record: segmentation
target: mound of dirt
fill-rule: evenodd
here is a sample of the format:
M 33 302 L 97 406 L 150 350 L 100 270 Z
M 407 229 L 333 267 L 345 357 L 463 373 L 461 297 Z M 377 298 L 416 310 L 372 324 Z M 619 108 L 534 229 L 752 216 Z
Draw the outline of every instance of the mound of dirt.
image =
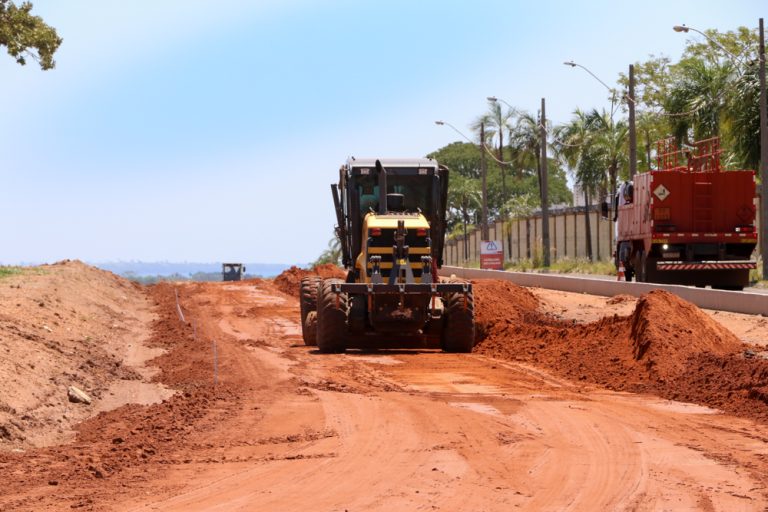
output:
M 643 360 L 648 368 L 653 367 L 658 374 L 666 376 L 678 373 L 684 369 L 685 363 L 690 356 L 704 353 L 723 356 L 737 352 L 741 349 L 741 342 L 729 331 L 716 322 L 694 305 L 668 292 L 656 289 L 640 298 L 631 317 L 631 329 L 630 336 L 634 359 Z
M 531 292 L 526 289 L 506 281 L 485 279 L 472 281 L 474 293 L 476 318 L 476 329 L 478 338 L 482 340 L 497 329 L 497 324 L 501 324 L 499 329 L 503 329 L 507 326 L 514 324 L 529 323 L 540 319 L 541 315 L 537 311 L 540 302 Z
M 339 267 L 333 264 L 322 264 L 308 269 L 304 269 L 294 266 L 284 271 L 274 279 L 275 286 L 282 292 L 295 297 L 298 296 L 301 280 L 305 277 L 312 275 L 316 275 L 325 279 L 332 278 L 344 279 L 347 273 Z
M 143 375 L 142 344 L 149 336 L 149 324 L 153 318 L 152 305 L 138 286 L 111 273 L 94 268 L 77 261 L 65 261 L 55 264 L 23 269 L 20 273 L 0 279 L 0 430 L 0 449 L 26 448 L 56 443 L 73 436 L 71 427 L 81 420 L 119 403 L 128 388 L 136 390 L 149 375 Z M 89 405 L 69 402 L 67 390 L 71 385 L 83 390 L 94 402 Z
M 571 379 L 600 385 L 610 389 L 654 393 L 666 398 L 689 401 L 768 422 L 768 397 L 766 386 L 768 379 L 768 361 L 759 358 L 745 359 L 745 346 L 730 332 L 693 305 L 667 292 L 658 290 L 642 296 L 631 315 L 606 317 L 596 322 L 584 324 L 561 320 L 536 310 L 536 298 L 515 284 L 480 280 L 475 282 L 476 314 L 478 341 L 475 351 L 492 357 L 535 364 Z
M 607 299 L 606 304 L 610 305 L 621 304 L 635 300 L 635 297 L 629 295 L 623 294 L 618 294 Z

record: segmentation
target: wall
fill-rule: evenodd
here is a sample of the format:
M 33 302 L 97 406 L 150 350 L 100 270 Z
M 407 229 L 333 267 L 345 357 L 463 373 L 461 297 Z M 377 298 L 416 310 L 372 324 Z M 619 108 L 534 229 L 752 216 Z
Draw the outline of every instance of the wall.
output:
M 572 207 L 550 211 L 550 231 L 551 262 L 563 258 L 575 259 L 587 257 L 585 217 L 588 210 L 584 207 Z M 503 241 L 505 260 L 516 262 L 542 256 L 542 218 L 539 214 L 525 219 L 513 219 L 505 223 L 497 222 L 489 226 L 490 239 Z M 594 205 L 589 208 L 592 236 L 592 248 L 595 259 L 607 261 L 612 259 L 614 235 L 614 225 L 612 221 L 601 218 L 598 206 Z M 468 246 L 469 258 L 464 258 L 464 240 L 462 236 L 446 241 L 444 256 L 444 265 L 461 266 L 479 265 L 479 253 L 480 231 L 468 232 Z M 756 212 L 760 210 L 756 200 Z M 754 257 L 760 252 L 756 250 Z M 759 233 L 759 220 L 757 226 Z

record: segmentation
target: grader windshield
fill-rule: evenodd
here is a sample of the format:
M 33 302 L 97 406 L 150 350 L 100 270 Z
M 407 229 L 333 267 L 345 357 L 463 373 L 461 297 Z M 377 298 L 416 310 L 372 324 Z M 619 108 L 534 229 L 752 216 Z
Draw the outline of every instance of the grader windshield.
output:
M 423 214 L 430 224 L 433 255 L 438 267 L 442 266 L 442 255 L 444 240 L 448 176 L 448 170 L 430 159 L 393 159 L 381 160 L 377 170 L 376 159 L 350 159 L 340 170 L 339 184 L 332 185 L 339 229 L 338 235 L 342 243 L 342 257 L 345 267 L 350 268 L 361 249 L 363 220 L 368 213 L 406 212 Z M 399 202 L 390 203 L 394 194 Z M 382 183 L 386 188 L 386 192 L 382 191 Z M 385 169 L 383 174 L 379 169 Z

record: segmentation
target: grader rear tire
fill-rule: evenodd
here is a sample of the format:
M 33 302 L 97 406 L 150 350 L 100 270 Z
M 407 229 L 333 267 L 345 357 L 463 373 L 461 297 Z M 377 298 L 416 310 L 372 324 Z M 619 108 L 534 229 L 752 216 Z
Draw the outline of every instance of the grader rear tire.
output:
M 301 280 L 300 291 L 300 304 L 301 318 L 302 336 L 306 346 L 312 346 L 316 345 L 316 320 L 308 321 L 311 312 L 316 312 L 317 308 L 317 303 L 318 289 L 322 278 L 314 276 L 306 277 Z
M 443 351 L 451 353 L 470 353 L 474 347 L 475 339 L 474 306 L 473 293 L 468 293 L 465 300 L 464 293 L 455 293 L 449 295 L 445 301 L 444 324 L 441 339 L 441 343 Z
M 320 285 L 317 306 L 317 345 L 320 352 L 325 353 L 340 353 L 346 351 L 347 331 L 348 297 L 346 293 L 333 293 L 332 284 L 339 284 L 344 281 L 337 279 L 326 279 Z
M 302 326 L 303 338 L 306 346 L 317 346 L 317 311 L 310 311 L 307 315 Z

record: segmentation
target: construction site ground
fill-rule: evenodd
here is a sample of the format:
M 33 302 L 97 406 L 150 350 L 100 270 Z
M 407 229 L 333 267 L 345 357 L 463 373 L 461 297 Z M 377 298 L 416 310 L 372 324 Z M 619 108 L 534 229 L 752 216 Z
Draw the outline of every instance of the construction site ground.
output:
M 63 262 L 0 279 L 0 510 L 95 510 L 99 511 L 278 510 L 356 511 L 365 510 L 766 510 L 768 503 L 768 318 L 701 310 L 665 292 L 654 292 L 640 299 L 624 296 L 606 298 L 518 287 L 504 281 L 476 281 L 475 286 L 478 344 L 473 354 L 445 354 L 437 350 L 349 351 L 345 354 L 322 355 L 301 341 L 296 286 L 304 271 L 293 268 L 274 280 L 252 280 L 235 283 L 166 283 L 144 288 L 78 262 Z M 77 386 L 94 399 L 90 405 L 68 401 L 68 386 Z M 327 266 L 318 272 L 330 277 L 339 271 Z

